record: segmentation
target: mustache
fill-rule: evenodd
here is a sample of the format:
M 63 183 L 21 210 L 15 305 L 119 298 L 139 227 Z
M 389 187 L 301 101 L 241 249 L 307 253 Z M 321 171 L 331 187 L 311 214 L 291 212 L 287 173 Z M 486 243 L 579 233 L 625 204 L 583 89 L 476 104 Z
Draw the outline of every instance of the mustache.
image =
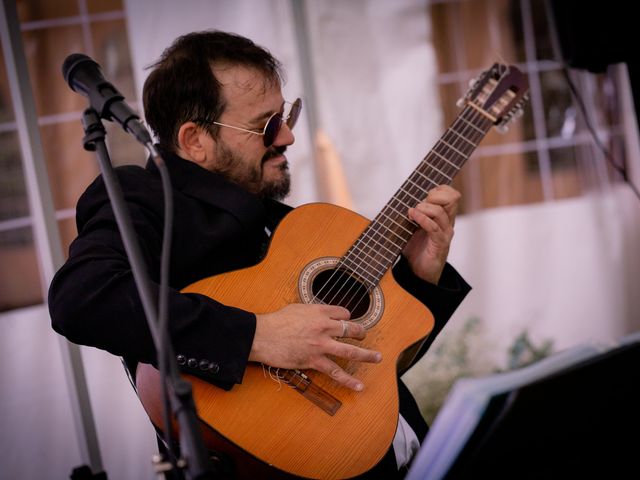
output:
M 266 162 L 270 158 L 282 155 L 287 151 L 287 147 L 288 146 L 284 145 L 283 146 L 275 147 L 271 147 L 265 154 L 262 159 L 262 163 Z

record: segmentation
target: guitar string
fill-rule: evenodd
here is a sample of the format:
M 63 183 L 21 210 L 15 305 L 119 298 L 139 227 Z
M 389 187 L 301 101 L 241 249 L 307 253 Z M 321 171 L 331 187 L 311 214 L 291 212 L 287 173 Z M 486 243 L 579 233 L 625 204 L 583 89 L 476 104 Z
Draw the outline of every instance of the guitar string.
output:
M 347 254 L 338 264 L 330 278 L 326 281 L 325 285 L 318 291 L 318 295 L 314 295 L 316 296 L 316 298 L 320 296 L 320 294 L 324 288 L 327 284 L 331 284 L 331 288 L 330 288 L 329 292 L 324 293 L 321 301 L 322 303 L 326 303 L 325 299 L 327 298 L 328 294 L 331 290 L 336 282 L 332 281 L 335 279 L 335 275 L 339 272 L 340 272 L 339 266 L 344 266 L 346 261 L 349 260 L 357 266 L 357 263 L 349 258 L 349 254 L 352 252 L 347 252 Z M 374 220 L 374 229 L 368 227 L 366 231 L 367 233 L 375 229 L 375 230 L 379 230 L 378 223 L 377 225 Z M 477 131 L 480 135 L 480 139 L 484 134 L 485 132 L 480 128 L 476 128 Z M 473 123 L 473 116 L 471 116 L 471 120 L 470 122 L 466 122 L 467 125 L 472 127 L 473 128 L 475 127 Z M 435 148 L 431 151 L 434 151 L 436 155 L 437 155 L 444 160 L 444 157 L 437 152 L 436 148 Z M 418 186 L 418 190 L 419 194 L 423 193 L 424 188 Z M 385 234 L 380 235 L 379 231 L 374 232 L 376 233 L 383 238 L 385 242 L 387 241 L 385 236 L 383 235 Z M 464 109 L 462 113 L 459 117 L 457 117 L 464 121 Z M 407 191 L 408 190 L 404 188 L 404 184 L 403 186 L 400 190 L 401 195 L 403 191 Z M 466 110 L 469 110 L 470 108 L 469 104 L 467 104 L 467 106 Z M 420 166 L 415 170 L 419 172 Z M 446 137 L 447 132 L 446 131 L 444 137 Z M 474 112 L 479 113 L 475 109 Z M 358 243 L 362 239 L 358 239 Z M 397 258 L 397 254 L 393 256 Z M 328 303 L 332 303 L 331 299 Z M 341 277 L 344 274 L 340 273 Z M 373 281 L 374 285 L 377 283 Z M 428 154 L 426 158 L 424 159 L 428 158 Z M 454 125 L 455 127 L 455 123 L 454 121 Z M 474 147 L 472 147 L 472 151 Z M 457 118 L 456 121 L 458 120 Z M 438 146 L 437 144 L 436 147 Z M 406 181 L 405 184 L 407 183 Z M 335 299 L 335 294 L 334 297 Z
M 464 139 L 468 144 L 466 148 L 470 150 L 469 152 L 463 152 L 456 148 L 453 152 L 463 158 L 461 165 L 472 152 L 475 147 L 473 142 L 467 139 L 469 126 L 474 126 L 474 124 L 464 121 L 464 111 L 450 128 L 445 133 L 442 138 L 442 141 L 439 141 L 435 148 L 439 146 L 438 144 L 442 144 L 446 147 L 449 146 L 465 148 L 465 145 L 457 145 L 458 142 L 462 144 Z M 355 281 L 351 278 L 349 282 L 344 282 L 340 285 L 338 290 L 328 302 L 326 301 L 327 297 L 334 285 L 339 285 L 338 282 L 330 282 L 334 278 L 330 278 L 326 283 L 331 283 L 331 289 L 324 296 L 322 300 L 323 303 L 338 304 L 343 305 L 347 308 L 350 308 L 351 300 L 357 297 L 351 293 L 354 287 L 362 290 L 362 286 L 358 286 L 359 282 Z M 357 252 L 354 259 L 352 255 L 351 262 L 357 267 L 361 267 L 363 263 L 371 268 L 371 263 L 366 264 L 366 257 L 368 256 L 379 264 L 384 265 L 384 271 L 378 273 L 380 277 L 384 274 L 390 265 L 397 257 L 394 251 L 394 259 L 390 260 L 382 254 L 383 257 L 389 265 L 385 265 L 375 258 L 365 252 L 364 259 L 359 258 L 360 256 Z M 438 175 L 446 179 L 451 180 L 450 175 L 455 175 L 456 170 L 460 168 L 453 164 L 441 155 L 439 153 L 437 157 L 444 161 L 444 165 L 437 165 L 442 169 L 436 168 L 434 169 Z M 376 233 L 378 233 L 380 222 L 376 225 L 374 221 L 374 229 L 368 228 L 363 237 L 353 247 L 351 252 L 359 250 L 363 250 L 359 244 L 363 243 L 371 249 L 371 245 L 363 241 L 372 230 Z M 385 221 L 382 224 L 387 230 L 393 233 L 400 238 L 404 243 L 407 240 L 401 234 L 393 229 L 399 226 L 406 231 L 408 231 L 402 226 L 392 220 L 391 226 L 387 226 Z M 401 188 L 389 203 L 392 204 L 394 200 L 404 205 L 408 205 L 397 197 L 404 194 L 407 190 L 404 184 Z M 351 309 L 357 308 L 362 301 L 368 296 L 368 291 L 378 283 L 369 281 L 372 285 L 366 291 L 355 306 L 351 307 Z M 430 178 L 424 175 L 419 169 L 425 165 L 420 165 L 414 173 L 416 173 L 425 179 L 431 182 L 429 183 L 437 184 L 437 182 L 433 182 Z M 424 187 L 410 180 L 414 175 L 412 175 L 409 180 L 421 190 L 420 194 L 424 194 Z M 347 283 L 351 283 L 351 286 L 346 293 L 341 291 Z M 438 159 L 434 159 L 431 163 L 426 162 L 426 166 L 429 167 L 435 166 L 433 164 L 438 162 Z M 462 130 L 456 124 L 459 123 L 464 123 Z M 481 134 L 479 139 L 479 141 L 484 134 L 481 130 L 476 128 Z M 389 241 L 388 237 L 380 235 L 385 241 Z M 374 243 L 377 245 L 384 245 L 374 239 Z M 441 169 L 449 170 L 453 167 L 453 171 L 443 172 Z M 384 216 L 388 217 L 384 211 L 385 210 L 389 210 L 385 207 L 382 212 Z M 415 225 L 404 216 L 402 217 L 409 223 Z M 346 257 L 340 262 L 344 265 L 344 261 L 350 259 Z M 341 292 L 343 294 L 341 299 L 337 299 L 337 297 Z M 429 154 L 422 161 L 422 163 L 429 159 Z M 399 246 L 392 242 L 395 247 L 399 250 Z M 349 301 L 345 303 L 345 298 L 350 297 Z M 393 206 L 388 204 L 395 211 L 399 213 Z M 370 270 L 364 269 L 370 274 Z M 371 275 L 376 278 L 375 274 Z M 473 111 L 477 116 L 477 112 Z M 343 272 L 340 276 L 344 276 Z M 362 277 L 362 273 L 358 276 Z M 452 135 L 454 139 L 451 139 Z M 446 183 L 443 180 L 442 183 Z M 407 232 L 411 234 L 413 232 Z
M 466 124 L 461 130 L 456 124 L 457 120 L 448 130 L 443 137 L 441 144 L 447 147 L 454 147 L 453 156 L 457 155 L 461 157 L 460 167 L 458 167 L 447 160 L 445 164 L 441 165 L 437 160 L 430 162 L 426 162 L 426 167 L 434 167 L 434 163 L 438 162 L 438 166 L 443 169 L 447 169 L 446 173 L 436 167 L 431 171 L 435 170 L 436 174 L 435 176 L 443 177 L 449 181 L 453 178 L 447 174 L 455 175 L 456 171 L 460 168 L 473 151 L 481 139 L 482 135 L 479 136 L 477 143 L 474 143 L 466 138 L 468 135 L 468 129 Z M 355 287 L 362 291 L 362 286 L 358 287 L 352 279 L 351 286 L 347 292 L 343 292 L 342 298 L 338 299 L 337 294 L 328 302 L 333 304 L 337 303 L 353 310 L 355 310 L 368 295 L 368 292 L 365 292 L 358 301 L 355 306 L 351 306 L 351 301 L 358 298 L 352 291 L 354 286 Z M 366 262 L 367 255 L 379 264 L 383 264 L 375 256 L 373 257 L 365 252 L 364 258 L 360 258 L 358 250 L 363 251 L 363 250 L 358 243 L 364 243 L 360 241 L 354 246 L 358 247 L 351 250 L 356 252 L 355 257 L 357 261 L 351 260 L 358 268 L 363 263 L 369 267 L 368 273 L 371 273 L 372 264 Z M 405 188 L 401 188 L 398 193 L 398 195 L 395 195 L 389 203 L 388 206 L 401 216 L 403 220 L 405 220 L 409 223 L 415 225 L 411 222 L 392 205 L 394 200 L 401 204 L 406 205 L 399 197 L 403 195 Z M 403 241 L 406 240 L 402 235 L 402 231 L 397 232 L 393 230 L 399 227 L 403 230 L 407 231 L 401 223 L 396 222 L 395 223 L 391 217 L 392 222 L 389 228 L 386 224 L 386 219 L 383 225 L 390 231 L 400 237 Z M 380 278 L 397 257 L 397 254 L 393 260 L 389 260 L 386 256 L 382 255 L 385 261 L 389 263 L 385 267 L 381 275 L 377 267 L 373 267 L 376 271 L 372 276 L 376 279 L 376 272 Z M 415 173 L 434 184 L 438 182 L 432 182 L 428 176 L 425 176 L 418 167 L 414 173 Z M 422 193 L 424 193 L 425 188 L 414 182 L 410 182 L 422 189 Z M 374 239 L 374 244 L 377 246 L 384 245 Z M 383 239 L 388 242 L 389 238 L 382 235 Z M 469 144 L 465 147 L 462 140 L 466 141 Z M 344 284 L 339 287 L 339 293 L 343 289 Z M 365 245 L 371 249 L 371 245 L 365 242 Z M 383 210 L 383 216 L 390 218 L 388 215 L 386 215 Z M 392 241 L 399 251 L 401 249 Z M 378 282 L 372 282 L 374 287 Z M 346 303 L 345 301 L 346 297 L 350 299 Z M 469 151 L 462 151 L 458 148 L 464 149 Z M 446 183 L 444 180 L 440 179 L 442 183 Z M 429 159 L 429 154 L 424 161 Z M 453 166 L 453 171 L 448 171 L 452 168 Z M 362 237 L 366 238 L 367 234 Z M 409 232 L 411 236 L 413 232 Z M 357 289 L 355 293 L 359 293 Z M 459 142 L 463 145 L 458 145 Z
M 464 111 L 456 120 L 452 126 L 445 133 L 434 149 L 425 158 L 426 163 L 428 168 L 436 171 L 450 181 L 474 150 L 491 127 L 491 122 L 487 122 L 487 118 L 493 118 L 482 110 L 469 102 L 466 107 L 472 111 L 467 116 Z M 356 260 L 359 260 L 358 250 L 364 251 L 365 255 L 365 263 L 367 255 L 378 263 L 382 263 L 377 259 L 381 256 L 389 265 L 385 267 L 385 273 L 389 266 L 397 257 L 393 251 L 394 260 L 390 261 L 379 248 L 376 249 L 373 257 L 367 253 L 365 249 L 361 248 L 359 244 L 364 243 L 366 247 L 372 248 L 368 241 L 362 241 L 367 237 L 366 233 L 362 238 L 358 240 L 356 248 L 351 249 L 357 254 L 349 256 L 352 252 L 348 252 L 342 263 L 345 264 L 348 259 L 357 267 L 359 266 Z M 384 243 L 390 241 L 390 237 L 385 237 L 384 233 L 379 233 L 379 225 L 384 226 L 387 231 L 395 234 L 405 243 L 407 239 L 402 238 L 402 232 L 397 232 L 392 220 L 392 224 L 388 226 L 386 221 L 380 222 L 373 228 L 368 228 L 366 232 L 373 231 L 383 238 Z M 408 194 L 415 199 L 415 196 L 410 193 L 407 188 L 403 188 L 399 191 L 399 195 L 395 195 L 388 204 L 386 210 L 391 209 L 399 213 L 395 207 L 393 202 L 397 202 L 406 207 L 409 205 L 399 197 Z M 454 157 L 456 153 L 462 157 L 462 161 L 459 166 L 452 163 L 443 155 L 438 152 L 439 147 L 449 154 Z M 490 84 L 486 84 L 481 93 L 485 94 L 486 99 L 493 88 Z M 508 100 L 502 101 L 499 99 L 494 105 L 503 108 L 507 106 Z M 414 173 L 418 174 L 435 185 L 439 182 L 433 182 L 417 168 Z M 410 176 L 409 181 L 418 187 L 419 194 L 422 194 L 426 188 L 412 181 Z M 459 120 L 465 123 L 465 128 L 461 129 L 454 124 Z M 402 214 L 401 217 L 410 225 L 417 226 Z M 470 129 L 476 131 L 476 135 L 469 135 L 467 126 L 472 128 Z M 433 154 L 445 162 L 442 165 L 434 159 Z M 364 269 L 376 279 L 376 275 L 370 271 L 371 264 L 369 261 L 369 270 Z M 374 238 L 374 245 L 379 246 L 385 246 Z M 374 287 L 379 279 L 372 282 Z M 383 209 L 382 215 L 388 217 Z M 340 302 L 344 303 L 344 295 Z M 473 137 L 475 141 L 468 140 Z M 452 166 L 454 171 L 449 171 Z M 397 247 L 393 241 L 390 242 Z M 439 183 L 449 183 L 443 181 Z M 359 275 L 362 277 L 362 271 Z M 465 118 L 465 115 L 470 118 Z M 478 125 L 473 122 L 476 121 Z
M 381 224 L 388 231 L 399 237 L 406 244 L 402 231 L 413 234 L 385 212 L 390 209 L 394 211 L 400 219 L 416 227 L 418 226 L 393 206 L 394 201 L 406 207 L 410 206 L 405 199 L 399 197 L 408 195 L 416 199 L 407 186 L 409 182 L 416 186 L 419 190 L 419 194 L 425 196 L 425 186 L 410 180 L 417 175 L 433 185 L 449 183 L 486 133 L 474 124 L 474 116 L 482 118 L 476 110 L 468 109 L 468 112 L 463 111 L 445 133 L 408 179 L 396 193 L 380 214 L 391 221 L 388 227 L 386 220 L 382 223 L 374 221 L 367 229 L 364 234 L 354 245 L 345 257 L 336 266 L 344 265 L 346 260 L 350 260 L 356 267 L 356 274 L 358 267 L 365 265 L 364 271 L 371 274 L 372 262 L 367 263 L 366 256 L 383 267 L 381 272 L 377 267 L 373 267 L 378 275 L 372 275 L 377 281 L 369 281 L 372 285 L 367 288 L 355 305 L 351 306 L 352 301 L 358 297 L 351 292 L 356 288 L 356 295 L 363 285 L 346 272 L 336 268 L 331 276 L 320 289 L 315 297 L 317 300 L 324 288 L 330 283 L 329 291 L 322 296 L 321 303 L 337 304 L 353 311 L 357 309 L 362 301 L 367 298 L 370 291 L 397 258 L 399 254 L 389 249 L 385 243 L 390 241 L 397 250 L 402 248 L 379 231 Z M 374 251 L 366 237 L 376 234 L 382 237 L 383 243 L 373 238 L 374 245 L 385 249 L 395 256 L 391 260 L 381 253 Z M 440 146 L 453 151 L 452 156 L 458 156 L 463 159 L 458 167 L 436 150 Z M 440 177 L 440 183 L 436 182 L 419 170 L 425 166 L 435 172 L 435 177 Z M 475 143 L 469 139 L 469 130 L 475 130 L 477 138 Z M 327 302 L 327 297 L 335 285 L 339 285 L 338 291 L 333 293 L 333 297 Z M 368 248 L 377 256 L 371 256 L 366 250 L 362 248 L 361 244 Z M 339 280 L 343 280 L 341 284 L 335 280 L 335 276 L 339 270 Z M 466 113 L 470 113 L 470 121 L 464 118 Z M 342 291 L 347 284 L 351 284 L 346 292 Z M 428 161 L 431 153 L 435 153 L 435 157 Z M 364 254 L 364 258 L 360 258 L 359 250 Z M 355 252 L 355 259 L 348 255 Z M 341 299 L 336 298 L 342 293 Z M 463 124 L 461 129 L 458 124 Z M 382 257 L 383 261 L 376 257 Z M 361 271 L 359 277 L 363 277 Z M 397 231 L 398 226 L 401 230 Z
M 438 164 L 439 167 L 449 170 L 453 169 L 453 171 L 444 172 L 437 168 L 433 169 L 441 176 L 443 176 L 450 181 L 453 178 L 448 175 L 454 176 L 468 158 L 479 143 L 484 135 L 481 129 L 476 129 L 480 134 L 475 136 L 475 143 L 467 138 L 471 136 L 469 134 L 468 123 L 461 129 L 456 125 L 457 121 L 447 130 L 443 136 L 443 143 L 447 146 L 460 147 L 455 149 L 456 154 L 461 157 L 460 166 L 455 165 L 441 155 L 437 156 L 445 161 L 445 165 Z M 403 205 L 408 206 L 403 199 L 396 198 L 406 193 L 406 189 L 401 188 L 396 196 L 395 194 L 389 204 L 392 204 L 394 200 Z M 414 225 L 416 225 L 391 205 L 390 206 L 393 210 L 406 221 Z M 421 172 L 419 166 L 414 173 L 416 173 L 433 184 L 430 178 Z M 386 269 L 398 258 L 396 253 L 394 260 L 389 260 L 386 256 L 382 255 L 389 264 Z M 375 246 L 382 246 L 388 250 L 383 244 L 374 239 Z M 434 162 L 426 162 L 426 167 L 434 167 Z M 364 298 L 361 298 L 353 309 L 357 308 Z M 343 298 L 338 301 L 344 304 L 345 294 Z M 459 117 L 464 121 L 464 113 Z M 356 298 L 355 295 L 349 295 L 351 299 Z M 428 154 L 422 162 L 429 159 Z M 345 304 L 348 308 L 351 300 Z M 466 146 L 456 144 L 459 143 L 464 144 L 466 142 Z M 468 151 L 462 151 L 458 148 L 462 148 Z M 371 245 L 367 243 L 367 247 L 371 248 Z M 367 232 L 362 238 L 366 238 Z M 473 113 L 477 114 L 474 109 Z M 381 262 L 376 259 L 377 263 Z M 424 187 L 422 189 L 424 193 Z
M 282 386 L 282 379 L 279 374 L 279 368 L 277 369 L 275 374 L 271 371 L 276 368 L 262 363 L 261 364 L 263 372 L 263 375 L 266 379 L 267 375 L 268 375 L 270 379 L 278 384 L 278 388 L 277 391 L 280 391 Z

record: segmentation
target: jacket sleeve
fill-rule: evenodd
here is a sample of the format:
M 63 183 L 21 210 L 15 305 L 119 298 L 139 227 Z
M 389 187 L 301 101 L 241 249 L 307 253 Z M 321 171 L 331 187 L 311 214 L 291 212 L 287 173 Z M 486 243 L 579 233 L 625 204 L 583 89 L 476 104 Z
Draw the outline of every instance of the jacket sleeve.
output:
M 70 247 L 69 258 L 56 274 L 49 288 L 49 308 L 53 329 L 74 343 L 96 347 L 124 357 L 128 364 L 139 362 L 156 364 L 156 352 L 128 259 L 102 181 L 98 180 L 87 190 L 78 203 L 77 213 L 79 234 Z M 255 331 L 255 314 L 224 305 L 208 297 L 197 294 L 183 294 L 173 287 L 169 289 L 169 333 L 181 370 L 201 377 L 225 389 L 242 380 L 248 359 Z M 122 189 L 127 192 L 126 201 L 152 284 L 153 293 L 157 299 L 162 233 L 162 206 L 157 206 L 157 196 L 138 188 Z M 121 184 L 144 180 L 126 175 L 119 172 Z
M 394 278 L 400 285 L 428 308 L 434 316 L 434 328 L 421 347 L 413 362 L 414 365 L 426 352 L 454 312 L 472 288 L 449 263 L 446 264 L 440 279 L 437 285 L 425 281 L 417 277 L 411 270 L 406 258 L 402 256 L 393 269 Z

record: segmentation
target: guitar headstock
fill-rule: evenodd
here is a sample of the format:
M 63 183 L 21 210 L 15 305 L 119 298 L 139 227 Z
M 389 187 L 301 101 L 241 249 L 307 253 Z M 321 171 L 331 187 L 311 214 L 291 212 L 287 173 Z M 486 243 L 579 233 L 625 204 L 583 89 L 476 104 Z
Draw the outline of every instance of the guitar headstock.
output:
M 528 98 L 528 83 L 526 75 L 516 67 L 511 65 L 506 66 L 496 63 L 489 69 L 483 72 L 472 84 L 470 89 L 461 101 L 462 105 L 470 105 L 492 121 L 501 130 L 505 130 L 508 123 L 522 114 L 522 109 Z

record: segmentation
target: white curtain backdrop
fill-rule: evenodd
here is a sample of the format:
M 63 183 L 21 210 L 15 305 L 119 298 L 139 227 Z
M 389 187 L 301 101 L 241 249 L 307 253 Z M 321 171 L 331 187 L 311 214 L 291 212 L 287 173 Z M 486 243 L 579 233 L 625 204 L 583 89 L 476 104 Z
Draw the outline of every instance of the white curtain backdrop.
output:
M 445 329 L 442 339 L 473 316 L 482 320 L 486 352 L 503 362 L 509 343 L 526 327 L 534 340 L 552 339 L 557 349 L 590 341 L 610 341 L 640 328 L 640 299 L 636 292 L 640 263 L 640 206 L 625 187 L 616 187 L 591 196 L 543 204 L 498 209 L 458 218 L 450 260 L 474 288 Z M 317 98 L 318 124 L 326 131 L 340 155 L 357 212 L 372 218 L 443 132 L 435 79 L 435 59 L 430 43 L 430 26 L 426 1 L 411 0 L 306 1 L 308 34 Z M 0 372 L 3 384 L 0 400 L 0 446 L 6 458 L 0 464 L 0 478 L 68 478 L 71 469 L 81 463 L 69 407 L 59 351 L 44 306 L 0 316 Z M 127 0 L 126 7 L 129 36 L 138 92 L 146 76 L 145 69 L 177 35 L 200 29 L 218 28 L 247 35 L 282 60 L 289 75 L 284 93 L 288 99 L 306 95 L 290 1 L 282 0 L 155 0 Z M 116 358 L 98 350 L 82 348 L 104 464 L 110 479 L 155 479 L 149 460 L 155 448 L 154 434 Z M 303 123 L 295 131 L 297 140 L 289 155 L 294 185 L 290 203 L 296 205 L 318 200 L 310 132 Z M 412 388 L 419 388 L 430 372 L 421 364 L 407 378 Z M 639 164 L 637 149 L 630 161 Z
M 308 31 L 303 33 L 308 36 L 317 98 L 309 98 L 302 81 L 301 66 L 290 0 L 189 0 L 178 3 L 170 0 L 156 0 L 151 10 L 145 0 L 127 0 L 126 4 L 135 80 L 140 93 L 148 71 L 143 68 L 152 63 L 177 36 L 196 30 L 215 29 L 230 31 L 247 36 L 268 49 L 283 62 L 287 75 L 284 97 L 292 100 L 298 96 L 317 103 L 318 123 L 328 134 L 342 159 L 358 212 L 370 217 L 376 213 L 431 147 L 441 132 L 441 118 L 435 80 L 435 58 L 430 42 L 430 25 L 425 1 L 407 0 L 396 1 L 368 0 L 306 2 Z M 318 200 L 309 128 L 301 121 L 295 130 L 296 142 L 288 154 L 292 169 L 293 188 L 288 203 L 297 205 Z
M 464 275 L 474 287 L 474 291 L 457 311 L 457 318 L 479 317 L 487 327 L 487 341 L 503 356 L 500 360 L 504 363 L 507 347 L 524 328 L 539 340 L 552 339 L 557 349 L 568 347 L 581 342 L 610 342 L 640 327 L 640 306 L 634 286 L 634 279 L 640 271 L 640 253 L 637 246 L 640 239 L 639 204 L 627 187 L 619 187 L 602 193 L 560 201 L 489 210 L 464 218 L 457 224 L 455 245 L 450 260 L 462 269 Z

